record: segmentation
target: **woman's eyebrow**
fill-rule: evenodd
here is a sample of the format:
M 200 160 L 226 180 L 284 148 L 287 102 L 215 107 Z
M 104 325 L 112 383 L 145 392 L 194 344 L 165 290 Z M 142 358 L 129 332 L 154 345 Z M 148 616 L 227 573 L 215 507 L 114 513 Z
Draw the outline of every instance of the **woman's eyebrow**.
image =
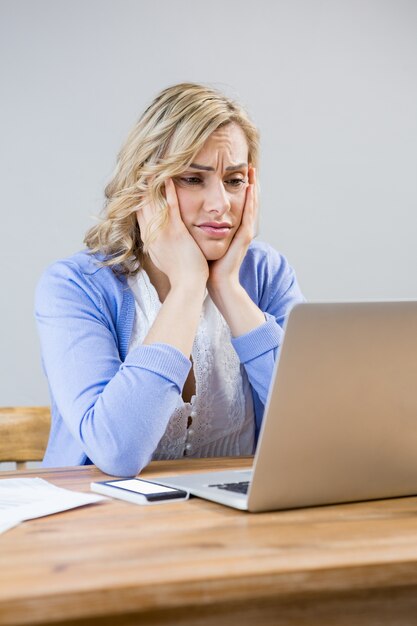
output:
M 189 167 L 195 169 L 197 169 L 207 171 L 215 171 L 215 168 L 194 163 L 191 163 Z M 239 164 L 226 167 L 225 170 L 228 171 L 234 171 L 248 166 L 248 164 L 244 162 Z
M 244 162 L 239 164 L 230 166 L 226 168 L 225 167 L 226 171 L 233 171 L 241 169 L 247 167 L 248 165 L 248 164 Z

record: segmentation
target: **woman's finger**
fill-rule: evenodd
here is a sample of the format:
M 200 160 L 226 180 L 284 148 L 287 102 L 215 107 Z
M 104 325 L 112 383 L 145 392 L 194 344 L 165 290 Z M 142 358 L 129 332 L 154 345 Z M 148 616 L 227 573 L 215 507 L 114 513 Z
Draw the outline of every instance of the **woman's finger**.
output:
M 255 184 L 256 172 L 255 168 L 251 166 L 250 166 L 248 170 L 248 180 L 249 184 Z
M 180 219 L 180 215 L 178 199 L 175 186 L 172 178 L 168 178 L 165 182 L 166 197 L 169 207 L 170 212 L 170 216 L 175 220 Z
M 249 183 L 246 192 L 246 196 L 245 203 L 243 211 L 242 220 L 242 224 L 246 226 L 252 224 L 254 217 L 255 201 L 254 197 L 255 191 L 255 187 L 253 183 Z
M 250 167 L 248 176 L 249 182 L 252 186 L 252 205 L 253 227 L 253 236 L 256 236 L 258 229 L 258 216 L 259 218 L 258 209 L 258 195 L 256 175 L 256 168 Z
M 255 210 L 257 210 L 258 201 L 256 173 L 256 169 L 254 167 L 250 167 L 248 177 L 249 183 L 253 185 L 254 189 L 254 200 Z

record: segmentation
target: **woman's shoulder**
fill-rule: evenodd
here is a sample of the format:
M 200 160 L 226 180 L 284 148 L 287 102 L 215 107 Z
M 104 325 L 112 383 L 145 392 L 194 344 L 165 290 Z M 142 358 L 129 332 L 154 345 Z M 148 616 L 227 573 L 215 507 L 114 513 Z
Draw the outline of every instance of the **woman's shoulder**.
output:
M 250 245 L 246 255 L 242 263 L 240 274 L 241 283 L 250 294 L 256 294 L 258 299 L 264 294 L 272 290 L 275 293 L 284 293 L 293 285 L 297 284 L 294 270 L 289 263 L 285 256 L 268 243 L 262 241 L 254 240 Z
M 65 298 L 79 297 L 81 293 L 92 300 L 102 299 L 103 297 L 120 295 L 126 285 L 125 278 L 115 273 L 110 267 L 103 265 L 104 256 L 90 253 L 87 249 L 65 258 L 57 260 L 49 265 L 43 273 L 38 283 L 36 293 L 37 301 L 50 297 Z
M 78 274 L 87 276 L 96 274 L 99 271 L 103 269 L 107 269 L 107 267 L 103 265 L 104 256 L 99 254 L 93 254 L 87 249 L 76 252 L 70 256 L 53 261 L 45 270 L 45 274 L 57 272 Z
M 290 303 L 302 302 L 304 300 L 298 284 L 295 272 L 284 255 L 267 243 L 260 241 L 253 241 L 249 247 L 241 268 L 240 279 L 243 287 L 263 311 L 272 312 L 274 315 Z
M 286 257 L 268 243 L 260 240 L 253 240 L 250 245 L 242 265 L 244 270 L 246 269 L 258 272 L 264 272 L 262 271 L 273 272 L 278 271 L 288 264 Z
M 63 277 L 76 279 L 77 277 L 81 280 L 88 280 L 92 278 L 96 281 L 112 282 L 123 281 L 123 277 L 119 275 L 108 266 L 103 264 L 105 257 L 100 254 L 94 254 L 87 250 L 82 250 L 68 257 L 57 260 L 51 263 L 44 272 L 42 277 Z

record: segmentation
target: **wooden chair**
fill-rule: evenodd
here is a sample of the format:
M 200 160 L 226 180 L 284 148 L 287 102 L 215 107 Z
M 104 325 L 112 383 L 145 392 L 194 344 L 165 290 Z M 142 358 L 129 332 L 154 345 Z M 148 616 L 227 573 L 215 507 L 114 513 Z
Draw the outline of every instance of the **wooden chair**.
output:
M 49 407 L 7 407 L 5 408 L 0 408 L 0 462 L 4 462 L 9 461 L 16 462 L 17 469 L 25 469 L 27 461 L 42 461 L 48 439 L 50 427 L 50 411 Z

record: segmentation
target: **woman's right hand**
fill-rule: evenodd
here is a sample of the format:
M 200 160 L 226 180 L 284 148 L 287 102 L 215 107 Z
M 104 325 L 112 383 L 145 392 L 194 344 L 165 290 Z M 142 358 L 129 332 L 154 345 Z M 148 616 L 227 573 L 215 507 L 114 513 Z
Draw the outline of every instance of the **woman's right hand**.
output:
M 161 344 L 168 344 L 176 348 L 189 358 L 198 326 L 209 273 L 208 263 L 199 247 L 187 229 L 181 217 L 175 187 L 172 180 L 168 179 L 165 184 L 168 207 L 168 218 L 164 226 L 158 231 L 154 240 L 149 244 L 148 253 L 152 264 L 167 277 L 170 285 L 167 295 L 163 294 L 163 302 L 157 316 L 144 340 L 144 345 Z M 147 227 L 156 214 L 156 208 L 149 203 L 136 213 L 141 233 L 147 234 Z
M 156 237 L 149 245 L 148 252 L 150 259 L 154 265 L 168 277 L 172 289 L 185 284 L 189 286 L 206 284 L 209 274 L 208 264 L 201 250 L 187 229 L 181 217 L 175 186 L 171 178 L 165 182 L 166 197 L 168 205 L 168 218 L 165 224 L 157 233 Z M 150 223 L 156 215 L 157 209 L 150 202 L 145 204 L 143 208 L 137 211 L 137 218 L 142 237 L 147 235 L 148 227 Z

